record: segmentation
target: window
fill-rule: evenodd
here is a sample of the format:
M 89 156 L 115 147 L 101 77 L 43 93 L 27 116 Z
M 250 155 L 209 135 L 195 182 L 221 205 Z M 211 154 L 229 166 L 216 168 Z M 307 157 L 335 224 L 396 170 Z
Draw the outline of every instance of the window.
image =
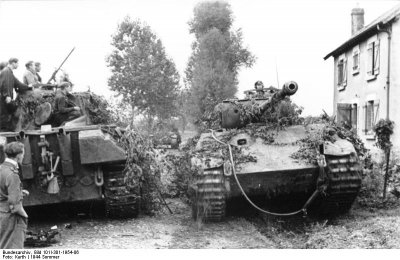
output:
M 352 73 L 353 75 L 359 73 L 360 69 L 360 53 L 359 46 L 357 46 L 353 48 L 353 60 Z
M 337 82 L 338 88 L 339 90 L 343 90 L 345 87 L 347 83 L 347 61 L 345 57 L 343 57 L 338 60 L 337 69 Z
M 364 108 L 365 112 L 365 126 L 364 133 L 367 135 L 373 135 L 373 128 L 376 123 L 376 121 L 379 111 L 379 101 L 369 101 L 365 104 Z
M 368 57 L 367 58 L 367 80 L 375 79 L 376 77 L 379 73 L 379 63 L 380 57 L 379 40 L 375 40 L 375 41 L 368 43 L 367 48 Z
M 337 106 L 337 123 L 342 126 L 356 130 L 357 128 L 357 104 L 352 104 L 338 103 Z

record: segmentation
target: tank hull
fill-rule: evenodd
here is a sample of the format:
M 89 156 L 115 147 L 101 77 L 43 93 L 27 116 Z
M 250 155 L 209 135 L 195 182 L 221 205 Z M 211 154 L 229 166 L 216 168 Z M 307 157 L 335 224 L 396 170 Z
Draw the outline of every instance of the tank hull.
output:
M 345 212 L 350 208 L 356 197 L 361 186 L 361 177 L 359 163 L 353 146 L 347 141 L 339 138 L 335 143 L 327 142 L 323 144 L 323 155 L 326 160 L 323 166 L 294 158 L 293 154 L 300 149 L 302 140 L 314 132 L 321 130 L 322 125 L 297 125 L 276 131 L 270 130 L 263 131 L 264 139 L 244 129 L 240 131 L 225 131 L 202 134 L 196 147 L 198 153 L 196 158 L 192 159 L 192 164 L 199 169 L 197 177 L 191 186 L 194 205 L 202 205 L 195 210 L 197 216 L 199 212 L 207 212 L 207 208 L 218 208 L 209 218 L 206 213 L 202 216 L 206 221 L 221 220 L 226 213 L 226 203 L 238 198 L 261 199 L 264 205 L 277 205 L 284 197 L 289 204 L 296 201 L 297 205 L 291 205 L 298 210 L 302 208 L 314 193 L 318 194 L 310 208 L 314 208 L 316 212 L 325 215 Z M 227 152 L 228 144 L 241 152 L 231 152 L 232 160 Z M 267 134 L 271 134 L 271 138 L 266 141 Z
M 102 130 L 100 126 L 89 126 L 57 128 L 48 127 L 41 130 L 34 130 L 23 132 L 4 132 L 0 134 L 3 144 L 17 140 L 25 144 L 25 155 L 20 168 L 20 176 L 24 189 L 28 190 L 30 194 L 24 198 L 23 203 L 25 207 L 55 204 L 69 202 L 78 202 L 98 200 L 104 200 L 111 214 L 117 217 L 136 216 L 138 212 L 138 191 L 129 190 L 124 184 L 126 153 L 109 134 Z M 127 209 L 127 215 L 123 212 Z
M 102 200 L 102 188 L 97 186 L 94 182 L 95 169 L 92 167 L 83 166 L 77 173 L 70 177 L 65 177 L 60 184 L 60 191 L 55 194 L 51 194 L 47 193 L 47 189 L 42 187 L 36 180 L 32 181 L 24 180 L 23 182 L 24 188 L 30 192 L 30 195 L 24 198 L 23 203 L 25 207 L 54 204 L 68 202 L 74 202 L 96 200 Z M 93 181 L 87 181 L 91 179 Z

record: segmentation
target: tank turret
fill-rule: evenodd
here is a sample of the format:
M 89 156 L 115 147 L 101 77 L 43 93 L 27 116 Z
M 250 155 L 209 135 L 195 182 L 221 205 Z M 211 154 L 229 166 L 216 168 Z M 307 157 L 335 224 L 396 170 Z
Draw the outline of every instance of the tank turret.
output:
M 82 121 L 72 120 L 59 121 L 55 124 L 54 116 L 57 112 L 54 108 L 56 103 L 55 99 L 57 94 L 55 91 L 46 89 L 34 89 L 19 94 L 13 104 L 16 108 L 13 113 L 7 114 L 7 120 L 12 122 L 8 125 L 0 124 L 0 164 L 5 160 L 4 149 L 5 145 L 10 142 L 18 141 L 24 144 L 25 152 L 20 168 L 20 177 L 23 186 L 28 188 L 30 195 L 24 199 L 24 207 L 37 206 L 64 203 L 85 202 L 104 201 L 107 216 L 119 218 L 124 217 L 135 217 L 139 212 L 139 184 L 127 184 L 125 176 L 126 168 L 128 164 L 126 147 L 121 140 L 125 138 L 124 130 L 109 124 L 110 115 L 107 109 L 107 103 L 105 99 L 90 92 L 77 92 L 69 94 L 65 101 L 78 106 L 83 119 Z M 1 126 L 7 127 L 6 131 L 2 131 Z M 137 166 L 132 172 L 136 170 L 143 171 Z
M 293 81 L 289 81 L 283 85 L 282 89 L 278 89 L 273 87 L 265 88 L 257 88 L 257 84 L 255 90 L 245 91 L 246 98 L 241 100 L 227 100 L 222 103 L 218 108 L 221 116 L 221 127 L 226 129 L 239 128 L 243 127 L 247 124 L 240 119 L 240 106 L 243 105 L 256 104 L 258 107 L 257 114 L 260 115 L 266 111 L 270 107 L 274 107 L 278 103 L 288 96 L 294 95 L 298 89 L 298 84 Z
M 14 108 L 12 112 L 7 114 L 10 122 L 0 121 L 0 132 L 16 132 L 28 130 L 36 130 L 40 129 L 42 125 L 50 125 L 53 127 L 57 127 L 64 124 L 75 125 L 108 124 L 108 120 L 110 119 L 110 115 L 107 109 L 107 101 L 102 97 L 90 92 L 76 92 L 67 94 L 69 106 L 76 106 L 80 108 L 79 117 L 73 120 L 66 120 L 59 122 L 61 120 L 56 120 L 56 116 L 55 103 L 56 93 L 61 90 L 56 90 L 43 88 L 39 88 L 20 93 L 19 93 L 15 101 L 12 102 Z

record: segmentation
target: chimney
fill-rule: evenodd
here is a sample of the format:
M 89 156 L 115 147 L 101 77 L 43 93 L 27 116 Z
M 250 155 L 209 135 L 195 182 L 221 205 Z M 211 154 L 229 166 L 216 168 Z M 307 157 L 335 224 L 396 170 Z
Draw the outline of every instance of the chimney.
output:
M 352 37 L 354 35 L 360 30 L 364 27 L 364 10 L 363 8 L 355 7 L 357 8 L 353 8 L 351 12 L 351 33 Z

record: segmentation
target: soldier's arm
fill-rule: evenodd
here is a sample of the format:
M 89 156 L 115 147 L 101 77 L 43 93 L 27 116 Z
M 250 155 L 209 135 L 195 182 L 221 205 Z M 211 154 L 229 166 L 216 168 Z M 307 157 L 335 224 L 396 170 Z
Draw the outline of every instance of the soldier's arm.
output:
M 14 76 L 14 89 L 15 89 L 17 93 L 23 92 L 27 90 L 31 89 L 33 88 L 21 82 Z
M 21 182 L 18 175 L 14 173 L 8 176 L 6 180 L 6 184 L 8 192 L 8 202 L 10 207 L 11 213 L 18 214 L 24 217 L 28 217 L 22 205 L 22 199 Z
M 0 89 L 2 98 L 4 98 L 5 99 L 8 95 L 9 97 L 9 93 L 6 83 L 6 75 L 1 75 L 0 78 Z
M 55 100 L 57 104 L 58 110 L 61 113 L 67 113 L 72 111 L 75 109 L 72 107 L 67 107 L 66 98 L 64 97 L 60 97 Z
M 7 90 L 3 85 L 3 80 L 2 82 L 0 78 L 0 87 L 1 97 L 4 98 L 8 96 L 8 92 Z

